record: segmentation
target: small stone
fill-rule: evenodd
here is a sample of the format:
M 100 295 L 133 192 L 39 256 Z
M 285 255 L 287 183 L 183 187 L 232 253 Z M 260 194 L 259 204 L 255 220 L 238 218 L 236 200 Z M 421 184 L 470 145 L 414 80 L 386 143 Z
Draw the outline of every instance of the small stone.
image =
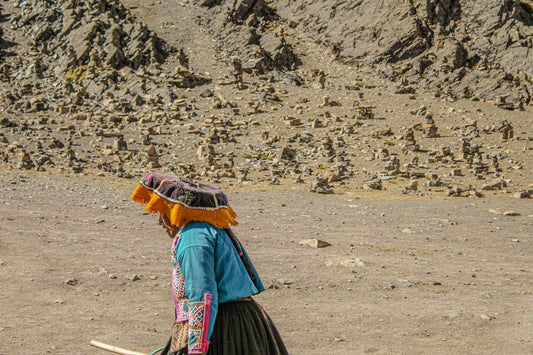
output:
M 113 144 L 113 148 L 117 150 L 127 150 L 127 144 L 125 140 L 123 135 L 118 135 L 116 140 L 115 140 Z
M 296 150 L 290 147 L 291 146 L 287 146 L 283 148 L 278 155 L 279 160 L 295 161 L 296 159 Z
M 79 112 L 81 113 L 77 113 L 72 116 L 72 119 L 75 120 L 86 120 L 88 116 L 86 113 Z
M 67 279 L 66 281 L 65 279 L 65 284 L 69 285 L 70 286 L 75 286 L 80 282 L 76 279 Z
M 374 115 L 373 108 L 375 107 L 367 106 L 359 106 L 355 108 L 354 109 L 356 113 L 354 118 L 358 120 L 369 120 L 374 119 Z
M 313 181 L 311 182 L 310 187 L 310 191 L 313 192 L 325 194 L 329 194 L 333 193 L 333 189 L 328 185 L 327 179 L 319 178 L 318 177 Z
M 406 190 L 410 190 L 415 191 L 418 189 L 418 181 L 416 180 L 411 180 L 407 186 L 406 185 Z
M 140 277 L 138 275 L 134 274 L 130 274 L 125 277 L 130 281 L 134 282 L 140 280 Z
M 531 196 L 528 192 L 524 191 L 520 192 L 517 192 L 514 196 L 514 198 L 522 199 L 526 198 L 530 198 Z
M 325 263 L 328 268 L 329 268 L 335 265 L 338 265 L 350 268 L 351 269 L 355 269 L 358 267 L 362 267 L 367 265 L 359 258 L 338 258 L 338 259 L 327 261 Z
M 484 321 L 490 321 L 495 319 L 495 317 L 487 314 L 484 314 L 480 315 L 480 318 Z
M 505 216 L 520 216 L 520 214 L 518 212 L 511 210 L 507 211 L 504 211 L 503 214 Z
M 279 285 L 278 285 L 274 282 L 270 284 L 267 288 L 268 289 L 278 289 L 280 288 Z
M 327 180 L 328 183 L 334 182 L 339 180 L 339 174 L 335 172 L 331 171 L 327 171 L 326 173 L 325 171 L 323 178 Z
M 323 248 L 331 245 L 331 244 L 325 241 L 320 240 L 316 239 L 307 239 L 299 242 L 300 245 L 306 245 L 315 248 Z
M 290 280 L 282 279 L 278 279 L 278 282 L 284 285 L 290 285 L 294 284 L 294 281 Z
M 3 133 L 0 133 L 0 143 L 4 143 L 9 144 L 9 141 L 8 140 Z
M 200 95 L 200 96 L 206 98 L 215 96 L 214 95 L 214 93 L 209 89 L 207 89 L 203 91 Z
M 18 168 L 24 170 L 28 170 L 34 168 L 35 165 L 30 156 L 24 149 L 22 149 L 19 155 L 19 162 L 17 165 Z
M 377 178 L 379 179 L 375 179 L 365 182 L 364 189 L 367 190 L 381 190 L 383 189 L 383 185 L 382 184 L 381 179 Z

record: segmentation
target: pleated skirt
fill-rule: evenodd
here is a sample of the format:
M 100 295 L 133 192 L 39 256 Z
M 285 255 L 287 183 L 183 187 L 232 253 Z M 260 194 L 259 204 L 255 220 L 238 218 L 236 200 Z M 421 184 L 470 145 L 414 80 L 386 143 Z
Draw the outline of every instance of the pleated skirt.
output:
M 251 299 L 249 300 L 241 300 L 228 302 L 220 304 L 215 324 L 207 355 L 286 355 L 288 352 L 275 325 L 259 304 Z M 187 355 L 187 349 L 172 353 L 170 353 L 170 340 L 161 355 Z

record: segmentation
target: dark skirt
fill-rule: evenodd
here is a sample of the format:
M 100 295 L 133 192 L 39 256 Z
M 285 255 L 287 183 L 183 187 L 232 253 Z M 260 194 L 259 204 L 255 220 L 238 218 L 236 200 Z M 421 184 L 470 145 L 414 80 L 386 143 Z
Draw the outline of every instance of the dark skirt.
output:
M 288 353 L 279 333 L 270 318 L 254 300 L 240 300 L 220 304 L 207 355 L 284 355 Z M 170 353 L 170 339 L 169 342 L 161 355 L 187 355 L 187 348 L 174 353 Z

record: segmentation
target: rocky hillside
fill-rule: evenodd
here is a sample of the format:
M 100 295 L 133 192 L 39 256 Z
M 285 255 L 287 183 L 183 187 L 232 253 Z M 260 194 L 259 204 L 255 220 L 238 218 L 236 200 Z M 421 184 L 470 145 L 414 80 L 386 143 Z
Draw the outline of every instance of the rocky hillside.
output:
M 3 37 L 3 30 L 4 29 L 0 28 L 0 60 L 4 59 L 2 58 L 5 54 L 5 50 L 7 46 L 6 40 Z M 2 4 L 1 6 L 0 4 L 0 19 L 2 19 L 4 17 Z
M 29 54 L 5 62 L 2 66 L 5 76 L 2 99 L 5 106 L 20 112 L 33 112 L 55 110 L 62 105 L 67 93 L 77 92 L 75 103 L 113 97 L 121 97 L 120 110 L 127 112 L 135 110 L 144 104 L 147 95 L 167 105 L 171 105 L 176 96 L 172 91 L 175 87 L 183 88 L 192 87 L 209 82 L 209 78 L 195 75 L 189 67 L 188 55 L 181 49 L 173 48 L 140 21 L 119 1 L 89 0 L 65 0 L 61 1 L 35 0 L 15 3 L 16 11 L 10 15 L 10 32 L 13 37 L 19 36 L 17 51 Z M 213 37 L 221 38 L 219 50 L 223 59 L 240 70 L 261 74 L 276 69 L 293 69 L 300 63 L 283 37 L 265 34 L 273 21 L 279 20 L 277 14 L 262 1 L 241 1 L 231 5 L 208 1 L 197 4 L 194 13 L 203 14 L 183 21 L 198 21 L 199 25 L 209 29 Z M 175 37 L 186 37 L 187 28 L 181 26 Z M 172 53 L 171 63 L 178 63 L 177 69 L 173 64 L 164 66 Z M 28 98 L 30 92 L 39 93 L 38 97 Z
M 531 69 L 526 64 L 531 43 L 531 7 L 525 2 L 505 2 L 483 7 L 467 2 L 336 1 L 300 3 L 262 0 L 157 2 L 85 0 L 31 0 L 3 3 L 0 76 L 0 168 L 138 177 L 153 169 L 209 181 L 243 185 L 308 183 L 311 190 L 320 193 L 386 190 L 412 195 L 483 196 L 489 191 L 527 197 L 533 193 L 528 169 L 532 165 L 530 116 Z M 499 107 L 489 104 L 484 100 L 494 100 Z
M 505 100 L 513 104 L 506 107 L 518 107 L 531 101 L 533 72 L 533 2 L 526 0 L 489 0 L 485 1 L 465 0 L 395 0 L 379 1 L 369 0 L 347 1 L 342 0 L 324 1 L 302 1 L 273 0 L 280 16 L 298 29 L 300 35 L 322 43 L 334 57 L 343 62 L 374 67 L 389 78 L 430 89 L 441 95 L 472 99 Z
M 190 38 L 186 44 L 194 47 L 202 33 L 190 33 L 188 23 L 194 22 L 216 41 L 219 59 L 245 72 L 259 74 L 274 71 L 291 83 L 299 85 L 304 80 L 291 72 L 302 64 L 293 47 L 301 39 L 320 43 L 334 60 L 359 67 L 370 68 L 395 81 L 402 87 L 418 87 L 431 90 L 438 96 L 494 101 L 503 108 L 514 109 L 530 103 L 532 93 L 533 63 L 533 6 L 530 0 L 496 0 L 480 2 L 471 0 L 385 1 L 361 0 L 302 1 L 274 0 L 268 3 L 264 0 L 197 0 L 175 9 L 177 21 L 174 38 Z M 16 3 L 20 12 L 11 18 L 11 29 L 22 31 L 26 39 L 34 48 L 34 63 L 18 68 L 10 76 L 22 80 L 31 73 L 51 75 L 61 79 L 67 74 L 78 79 L 91 67 L 99 82 L 88 87 L 88 93 L 98 96 L 109 90 L 109 80 L 116 82 L 119 75 L 124 78 L 125 70 L 118 74 L 107 69 L 119 70 L 125 67 L 135 70 L 150 67 L 155 68 L 145 76 L 159 75 L 158 70 L 172 52 L 178 53 L 133 16 L 120 1 L 80 0 L 49 1 L 35 0 Z M 157 91 L 170 102 L 172 96 L 157 79 L 147 78 L 142 85 Z M 179 87 L 189 87 L 206 82 L 206 78 L 196 78 L 186 72 L 187 80 L 178 74 Z M 141 94 L 127 75 L 130 91 L 135 90 L 134 97 Z M 187 67 L 186 53 L 181 52 L 180 63 Z

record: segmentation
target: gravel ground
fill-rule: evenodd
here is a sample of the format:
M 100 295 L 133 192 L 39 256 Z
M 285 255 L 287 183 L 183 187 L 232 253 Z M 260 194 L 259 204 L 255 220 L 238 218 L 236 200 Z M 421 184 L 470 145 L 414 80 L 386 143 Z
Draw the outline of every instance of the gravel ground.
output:
M 413 198 L 371 194 L 318 195 L 296 186 L 290 188 L 268 186 L 248 188 L 228 188 L 228 194 L 241 223 L 234 229 L 251 255 L 268 290 L 256 297 L 274 320 L 292 354 L 385 354 L 398 353 L 527 354 L 533 352 L 533 334 L 531 264 L 532 208 L 529 200 L 516 200 L 505 197 L 448 199 Z M 28 172 L 23 174 L 2 173 L 1 186 L 4 196 L 0 204 L 1 307 L 0 354 L 103 354 L 88 345 L 91 339 L 149 353 L 166 342 L 172 321 L 172 300 L 170 288 L 170 241 L 158 225 L 156 216 L 146 214 L 140 206 L 128 200 L 136 184 L 135 180 L 107 179 L 90 176 L 70 176 Z M 320 239 L 332 245 L 319 249 L 299 244 L 304 239 Z M 521 215 L 505 217 L 502 212 L 511 210 Z

